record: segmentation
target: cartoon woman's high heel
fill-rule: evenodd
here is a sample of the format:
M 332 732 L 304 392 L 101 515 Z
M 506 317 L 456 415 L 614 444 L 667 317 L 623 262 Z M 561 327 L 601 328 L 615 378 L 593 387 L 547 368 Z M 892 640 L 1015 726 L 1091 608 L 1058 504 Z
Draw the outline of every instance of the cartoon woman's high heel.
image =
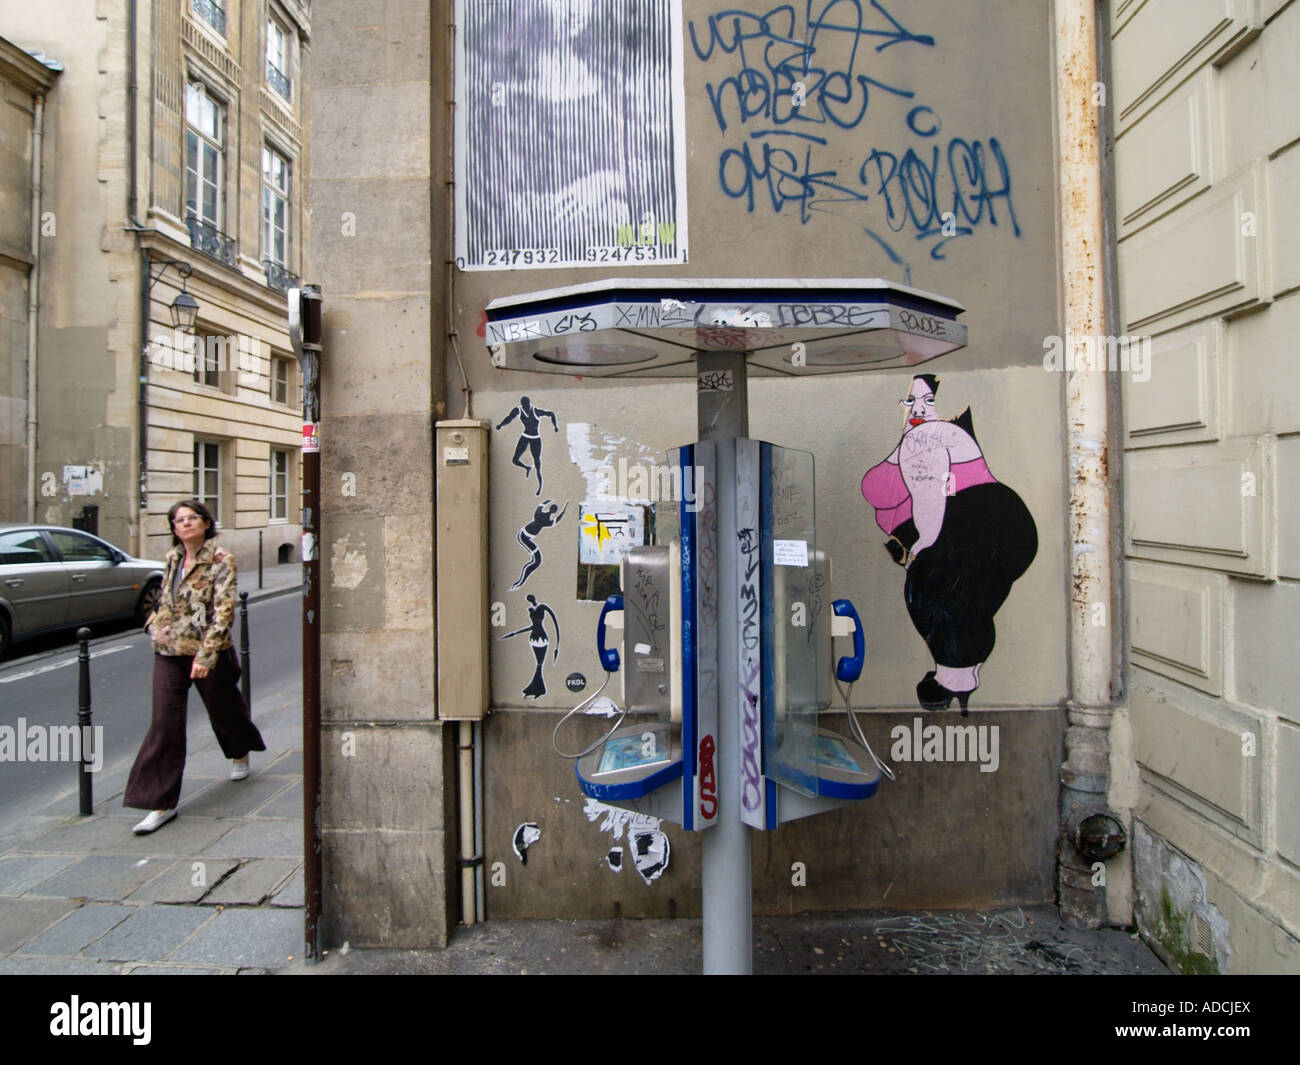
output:
M 937 682 L 935 671 L 929 671 L 916 686 L 917 698 L 924 709 L 936 711 L 948 709 L 954 696 L 958 699 L 962 716 L 968 716 L 968 703 L 971 691 L 957 692 L 948 689 Z

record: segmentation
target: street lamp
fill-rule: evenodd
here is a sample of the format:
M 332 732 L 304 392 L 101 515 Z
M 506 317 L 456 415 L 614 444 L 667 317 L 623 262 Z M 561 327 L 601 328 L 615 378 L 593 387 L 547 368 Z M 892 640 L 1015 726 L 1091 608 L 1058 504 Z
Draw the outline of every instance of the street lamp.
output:
M 156 262 L 146 256 L 146 268 L 148 272 L 148 282 L 145 299 L 147 301 L 147 295 L 166 273 L 169 267 L 174 267 L 182 282 L 182 289 L 170 306 L 170 316 L 172 327 L 186 333 L 193 333 L 197 318 L 199 307 L 197 300 L 187 291 L 187 279 L 192 273 L 192 267 L 189 263 L 179 260 L 164 260 Z M 160 267 L 155 274 L 153 268 L 154 264 Z

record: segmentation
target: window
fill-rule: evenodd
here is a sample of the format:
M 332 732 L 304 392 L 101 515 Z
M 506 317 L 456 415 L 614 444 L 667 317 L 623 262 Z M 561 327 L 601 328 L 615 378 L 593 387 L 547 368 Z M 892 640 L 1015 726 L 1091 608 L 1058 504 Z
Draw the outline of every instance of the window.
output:
M 287 265 L 289 250 L 289 163 L 282 155 L 268 147 L 263 147 L 262 158 L 263 181 L 262 192 L 262 242 L 264 259 L 282 268 Z
M 194 338 L 194 367 L 193 376 L 194 382 L 219 389 L 222 385 L 221 371 L 226 369 L 222 342 L 223 338 L 197 334 Z
M 289 451 L 276 449 L 271 451 L 271 477 L 270 520 L 275 521 L 283 521 L 288 519 L 289 473 Z
M 50 535 L 62 555 L 65 562 L 85 562 L 94 561 L 110 563 L 116 562 L 116 556 L 107 545 L 86 535 L 62 530 L 50 530 Z
M 220 444 L 215 442 L 197 441 L 194 444 L 194 465 L 193 498 L 206 505 L 213 515 L 215 522 L 219 523 L 221 519 L 220 506 Z
M 0 565 L 28 565 L 45 563 L 54 564 L 55 560 L 39 531 L 27 530 L 0 535 Z
M 271 88 L 286 101 L 291 100 L 291 81 L 288 75 L 289 67 L 289 36 L 285 29 L 274 17 L 267 21 L 266 62 L 266 79 Z
M 192 0 L 192 9 L 197 16 L 224 38 L 226 34 L 226 14 L 224 4 L 216 0 Z
M 289 383 L 291 376 L 289 360 L 277 357 L 272 359 L 271 374 L 271 397 L 273 402 L 286 405 L 290 403 Z
M 202 83 L 190 82 L 186 89 L 186 213 L 217 230 L 221 228 L 221 216 L 224 127 L 224 107 L 210 97 Z

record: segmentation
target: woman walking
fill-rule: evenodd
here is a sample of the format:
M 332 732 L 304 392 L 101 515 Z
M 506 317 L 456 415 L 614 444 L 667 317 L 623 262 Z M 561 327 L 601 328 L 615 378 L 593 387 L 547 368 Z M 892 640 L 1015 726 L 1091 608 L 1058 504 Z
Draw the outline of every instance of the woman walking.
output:
M 129 777 L 124 800 L 125 806 L 152 811 L 132 829 L 137 834 L 150 833 L 176 816 L 186 756 L 186 710 L 190 682 L 198 689 L 223 752 L 232 761 L 231 780 L 248 777 L 248 753 L 267 749 L 238 687 L 240 672 L 231 637 L 237 590 L 237 569 L 233 554 L 210 542 L 216 534 L 211 512 L 199 501 L 189 500 L 174 504 L 167 513 L 175 547 L 168 553 L 158 607 L 146 626 L 154 645 L 153 718 Z

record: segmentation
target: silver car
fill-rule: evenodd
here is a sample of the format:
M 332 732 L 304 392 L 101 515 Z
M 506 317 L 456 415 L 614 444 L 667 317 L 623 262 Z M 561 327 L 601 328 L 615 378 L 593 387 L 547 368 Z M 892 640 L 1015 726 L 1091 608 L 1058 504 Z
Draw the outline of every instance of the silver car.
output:
M 133 558 L 100 538 L 78 530 L 58 526 L 0 523 L 0 658 L 7 653 L 12 642 L 54 630 L 122 618 L 133 618 L 141 625 L 157 604 L 164 563 Z

